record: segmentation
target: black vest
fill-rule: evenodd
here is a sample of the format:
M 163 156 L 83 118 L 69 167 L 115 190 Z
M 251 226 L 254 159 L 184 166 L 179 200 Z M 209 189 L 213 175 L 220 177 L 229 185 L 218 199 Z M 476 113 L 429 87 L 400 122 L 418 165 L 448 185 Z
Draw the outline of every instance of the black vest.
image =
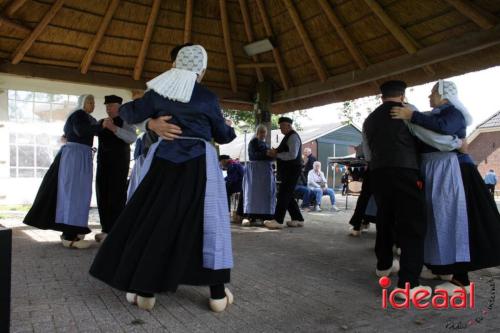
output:
M 130 145 L 119 138 L 111 131 L 109 129 L 105 129 L 100 132 L 98 136 L 99 140 L 98 153 L 98 160 L 109 157 L 111 158 L 119 156 L 130 156 Z M 113 119 L 113 124 L 121 128 L 123 126 L 123 121 L 119 116 L 114 118 Z
M 284 152 L 288 152 L 289 150 L 288 144 L 288 140 L 291 135 L 296 134 L 299 139 L 300 145 L 299 144 L 299 149 L 296 158 L 293 160 L 289 160 L 285 161 L 283 160 L 277 159 L 277 164 L 279 169 L 281 166 L 292 165 L 302 165 L 302 160 L 301 147 L 302 145 L 300 137 L 296 131 L 292 130 L 290 132 L 285 135 L 277 149 L 278 154 L 279 153 Z
M 402 103 L 390 102 L 385 102 L 371 113 L 365 121 L 363 126 L 363 130 L 369 146 L 371 153 L 370 169 L 374 169 L 388 167 L 397 167 L 415 169 L 419 170 L 417 140 L 410 132 L 404 121 L 391 118 L 390 113 L 391 108 L 395 106 L 402 106 Z

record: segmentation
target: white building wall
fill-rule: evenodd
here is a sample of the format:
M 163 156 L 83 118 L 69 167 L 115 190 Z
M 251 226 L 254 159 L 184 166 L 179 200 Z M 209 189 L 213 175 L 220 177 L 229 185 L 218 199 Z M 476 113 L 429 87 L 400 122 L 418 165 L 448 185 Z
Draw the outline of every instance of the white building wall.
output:
M 120 96 L 126 101 L 131 100 L 132 94 L 130 90 L 115 88 L 95 86 L 84 84 L 77 84 L 40 79 L 28 78 L 12 75 L 0 74 L 0 204 L 31 204 L 34 199 L 42 178 L 30 177 L 32 178 L 14 178 L 10 176 L 10 134 L 16 132 L 22 131 L 28 133 L 32 133 L 56 135 L 62 135 L 63 131 L 64 122 L 60 121 L 52 123 L 18 123 L 9 121 L 8 106 L 8 90 L 19 90 L 41 92 L 45 93 L 74 95 L 89 94 L 94 95 L 96 104 L 95 110 L 92 115 L 94 118 L 99 119 L 106 117 L 104 102 L 104 96 L 114 94 Z M 95 191 L 92 200 L 94 206 L 95 204 Z M 97 144 L 97 139 L 95 139 L 94 146 Z

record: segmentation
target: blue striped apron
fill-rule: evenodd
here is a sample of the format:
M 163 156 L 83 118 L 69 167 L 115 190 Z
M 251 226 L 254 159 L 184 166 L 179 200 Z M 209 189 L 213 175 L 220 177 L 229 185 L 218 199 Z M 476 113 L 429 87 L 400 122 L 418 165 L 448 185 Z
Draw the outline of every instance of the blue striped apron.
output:
M 92 191 L 93 170 L 92 155 L 92 148 L 86 145 L 72 142 L 67 142 L 61 149 L 61 157 L 58 174 L 57 202 L 56 211 L 56 218 L 55 222 L 58 223 L 85 228 L 88 227 L 88 220 Z
M 233 267 L 233 262 L 230 223 L 229 219 L 227 197 L 225 183 L 222 172 L 219 165 L 216 149 L 212 144 L 200 138 L 190 137 L 181 137 L 177 139 L 192 140 L 199 140 L 205 142 L 206 152 L 206 181 L 204 207 L 203 249 L 203 267 L 214 270 L 223 269 L 229 269 Z M 162 140 L 161 139 L 151 146 L 141 169 L 141 173 L 140 182 L 148 172 L 159 145 Z

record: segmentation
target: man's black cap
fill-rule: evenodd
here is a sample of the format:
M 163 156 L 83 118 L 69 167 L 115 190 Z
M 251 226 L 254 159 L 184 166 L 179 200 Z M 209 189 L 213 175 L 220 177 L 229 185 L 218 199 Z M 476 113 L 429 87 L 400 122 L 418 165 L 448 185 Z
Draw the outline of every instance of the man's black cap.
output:
M 219 161 L 224 160 L 230 159 L 230 156 L 228 155 L 220 155 L 219 157 Z
M 105 97 L 104 105 L 105 104 L 115 103 L 122 104 L 123 100 L 121 97 L 114 95 L 109 95 Z
M 293 124 L 293 120 L 291 118 L 287 117 L 280 117 L 278 120 L 278 122 L 279 124 L 283 122 L 291 124 Z
M 383 96 L 389 96 L 393 97 L 396 95 L 403 95 L 407 86 L 407 85 L 404 81 L 396 80 L 390 80 L 392 81 L 387 81 L 381 84 L 380 86 L 380 90 Z

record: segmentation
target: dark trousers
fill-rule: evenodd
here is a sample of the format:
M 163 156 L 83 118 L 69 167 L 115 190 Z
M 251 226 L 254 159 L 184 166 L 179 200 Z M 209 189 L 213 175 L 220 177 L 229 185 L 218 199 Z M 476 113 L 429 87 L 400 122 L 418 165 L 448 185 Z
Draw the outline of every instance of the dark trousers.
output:
M 96 191 L 98 208 L 102 232 L 109 233 L 113 227 L 114 223 L 125 207 L 127 195 L 127 180 L 129 169 L 130 157 L 130 153 L 123 152 L 119 154 L 110 154 L 104 157 L 98 158 L 96 180 Z
M 301 165 L 286 165 L 279 169 L 279 178 L 281 182 L 279 186 L 279 190 L 277 196 L 277 201 L 275 211 L 274 218 L 278 223 L 282 224 L 287 210 L 288 210 L 292 220 L 303 221 L 303 218 L 298 205 L 294 197 L 294 190 L 296 186 L 298 178 L 301 172 Z
M 361 229 L 361 225 L 365 216 L 366 209 L 368 205 L 369 200 L 372 194 L 368 172 L 366 172 L 364 178 L 363 178 L 361 194 L 358 198 L 354 212 L 349 223 L 353 226 L 353 230 L 359 231 Z
M 382 270 L 389 269 L 392 265 L 393 256 L 392 247 L 396 241 L 401 247 L 401 255 L 398 287 L 404 287 L 405 283 L 409 282 L 412 288 L 419 285 L 419 276 L 423 265 L 424 249 L 424 240 L 426 229 L 424 192 L 419 177 L 418 170 L 402 168 L 384 168 L 371 171 L 371 187 L 378 207 L 377 220 L 377 232 L 375 250 L 377 261 L 377 269 Z
M 225 183 L 226 187 L 226 191 L 227 195 L 228 205 L 229 212 L 231 212 L 231 196 L 235 193 L 240 193 L 240 198 L 241 198 L 243 194 L 241 189 L 241 185 L 240 187 L 236 186 L 233 184 L 227 182 Z
M 495 185 L 493 184 L 486 184 L 486 186 L 493 197 L 494 197 L 495 189 Z

